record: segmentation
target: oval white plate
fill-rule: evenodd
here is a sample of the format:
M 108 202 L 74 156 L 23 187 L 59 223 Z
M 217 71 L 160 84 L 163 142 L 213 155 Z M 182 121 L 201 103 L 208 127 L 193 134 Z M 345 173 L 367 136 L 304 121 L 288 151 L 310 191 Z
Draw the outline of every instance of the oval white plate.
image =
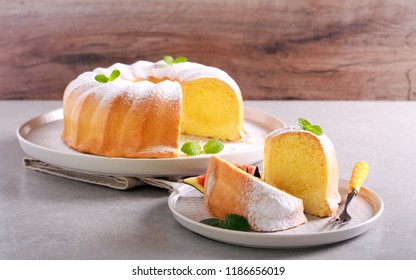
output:
M 369 230 L 376 222 L 380 217 L 384 208 L 383 202 L 377 194 L 368 188 L 362 187 L 360 194 L 351 201 L 348 212 L 352 216 L 352 220 L 348 224 L 341 226 L 335 226 L 330 223 L 331 217 L 325 218 L 320 218 L 308 215 L 307 214 L 308 222 L 295 228 L 282 231 L 262 233 L 258 232 L 243 232 L 223 229 L 203 224 L 198 221 L 211 217 L 205 209 L 203 201 L 203 195 L 191 186 L 184 184 L 172 193 L 169 198 L 168 204 L 171 211 L 176 220 L 185 227 L 194 232 L 209 238 L 219 241 L 236 245 L 261 248 L 295 248 L 316 246 L 338 242 L 357 236 Z M 345 198 L 348 182 L 344 180 L 340 180 L 339 189 L 343 198 Z M 340 210 L 342 210 L 344 201 L 341 201 Z
M 147 159 L 113 158 L 80 153 L 67 147 L 61 138 L 63 126 L 63 110 L 59 109 L 36 117 L 24 123 L 17 131 L 19 142 L 23 150 L 29 155 L 44 162 L 65 168 L 89 172 L 129 176 L 170 176 L 199 175 L 206 171 L 210 155 L 203 155 L 192 157 L 183 156 L 179 158 L 159 159 Z M 220 154 L 222 158 L 232 162 L 238 162 L 242 164 L 254 164 L 263 160 L 263 145 L 264 137 L 273 130 L 283 127 L 284 123 L 277 118 L 264 112 L 250 108 L 245 108 L 245 119 L 244 126 L 247 133 L 243 140 L 237 143 L 229 142 L 224 143 L 225 148 Z M 188 140 L 197 141 L 202 144 L 207 142 L 208 138 L 187 136 L 181 136 L 181 143 Z

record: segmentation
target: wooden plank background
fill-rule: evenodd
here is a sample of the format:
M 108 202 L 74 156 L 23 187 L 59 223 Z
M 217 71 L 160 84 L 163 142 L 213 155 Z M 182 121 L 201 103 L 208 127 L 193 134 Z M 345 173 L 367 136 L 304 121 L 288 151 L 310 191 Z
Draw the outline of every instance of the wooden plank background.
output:
M 245 99 L 360 100 L 416 100 L 416 1 L 360 0 L 339 1 L 327 0 L 280 1 L 266 0 L 184 0 L 126 1 L 104 0 L 56 0 L 20 1 L 0 0 L 0 80 L 0 99 L 61 99 L 65 86 L 80 73 L 101 66 L 108 66 L 116 62 L 131 63 L 141 59 L 155 61 L 168 54 L 175 56 L 182 55 L 193 61 L 218 67 L 228 72 L 239 84 Z

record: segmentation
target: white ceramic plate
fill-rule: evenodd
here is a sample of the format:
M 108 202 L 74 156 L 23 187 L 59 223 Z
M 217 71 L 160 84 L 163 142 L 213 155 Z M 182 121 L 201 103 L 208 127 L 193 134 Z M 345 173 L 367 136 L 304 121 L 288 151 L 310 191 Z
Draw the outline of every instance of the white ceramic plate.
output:
M 16 132 L 22 149 L 29 155 L 44 162 L 65 168 L 89 172 L 129 176 L 171 176 L 198 175 L 206 171 L 210 155 L 203 155 L 192 157 L 182 156 L 178 158 L 160 159 L 144 159 L 112 158 L 80 153 L 67 147 L 61 138 L 63 126 L 63 110 L 59 109 L 36 117 L 23 124 Z M 236 143 L 230 142 L 224 142 L 225 148 L 219 155 L 226 160 L 243 164 L 254 164 L 263 160 L 263 147 L 264 137 L 273 130 L 283 127 L 284 123 L 277 118 L 264 112 L 249 108 L 245 108 L 245 119 L 244 126 L 247 134 L 242 141 Z M 209 140 L 203 137 L 181 136 L 181 143 L 190 140 L 205 143 Z
M 261 248 L 289 248 L 310 247 L 333 243 L 349 239 L 359 235 L 367 231 L 375 224 L 382 214 L 384 206 L 380 197 L 374 192 L 368 188 L 362 187 L 360 193 L 351 202 L 348 209 L 349 214 L 353 217 L 349 224 L 341 226 L 335 226 L 330 223 L 331 217 L 325 218 L 320 218 L 308 215 L 307 214 L 308 222 L 297 227 L 283 231 L 262 233 L 258 232 L 243 232 L 223 229 L 203 224 L 198 221 L 211 217 L 205 209 L 203 201 L 203 195 L 191 186 L 184 184 L 173 192 L 170 196 L 168 203 L 171 211 L 176 220 L 185 227 L 194 232 L 209 238 L 219 241 L 236 245 Z M 348 181 L 340 180 L 339 190 L 343 198 L 345 198 L 348 185 Z M 340 210 L 343 208 L 344 201 L 341 201 Z

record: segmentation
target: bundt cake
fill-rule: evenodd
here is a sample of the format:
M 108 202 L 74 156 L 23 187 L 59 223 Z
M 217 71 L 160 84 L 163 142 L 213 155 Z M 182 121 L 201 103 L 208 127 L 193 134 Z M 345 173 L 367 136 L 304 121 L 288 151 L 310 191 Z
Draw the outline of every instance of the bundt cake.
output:
M 117 63 L 108 68 L 98 68 L 90 72 L 83 73 L 70 83 L 65 90 L 63 100 L 64 120 L 63 139 L 69 147 L 82 152 L 113 157 L 162 158 L 178 156 L 179 134 L 185 134 L 234 141 L 241 139 L 244 134 L 243 121 L 243 102 L 239 87 L 227 73 L 219 69 L 191 62 L 186 62 L 169 65 L 163 60 L 156 63 L 145 61 L 139 61 L 131 65 Z M 114 70 L 120 71 L 120 76 L 112 81 L 101 83 L 95 79 L 97 75 L 110 76 Z
M 287 229 L 297 226 L 306 222 L 307 220 L 303 212 L 302 200 L 271 186 L 240 168 L 216 156 L 212 156 L 210 160 L 205 179 L 204 185 L 205 189 L 204 194 L 204 201 L 205 207 L 211 215 L 220 219 L 224 219 L 227 214 L 234 214 L 242 216 L 247 219 L 252 231 L 275 231 Z
M 337 210 L 340 199 L 340 195 L 338 191 L 338 164 L 333 144 L 325 134 L 319 136 L 298 126 L 289 126 L 275 131 L 266 136 L 264 148 L 264 169 L 263 180 L 268 183 L 301 199 L 303 202 L 305 213 L 322 217 L 329 216 Z

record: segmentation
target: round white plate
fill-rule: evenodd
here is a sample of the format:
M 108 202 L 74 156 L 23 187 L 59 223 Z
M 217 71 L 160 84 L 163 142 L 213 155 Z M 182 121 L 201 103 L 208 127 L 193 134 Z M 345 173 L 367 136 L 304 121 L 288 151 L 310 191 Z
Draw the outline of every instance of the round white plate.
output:
M 223 242 L 241 246 L 263 248 L 295 248 L 316 246 L 333 243 L 349 239 L 359 235 L 369 230 L 381 216 L 384 207 L 383 202 L 377 194 L 368 188 L 362 187 L 360 193 L 351 202 L 348 208 L 348 213 L 352 216 L 352 220 L 348 224 L 341 226 L 334 226 L 331 222 L 331 217 L 323 218 L 307 215 L 308 222 L 295 228 L 276 232 L 245 232 L 229 230 L 219 228 L 200 223 L 199 221 L 211 217 L 205 209 L 203 201 L 203 195 L 191 186 L 184 184 L 173 192 L 169 198 L 168 204 L 171 211 L 176 220 L 185 227 L 194 232 L 209 238 Z M 348 181 L 340 180 L 339 190 L 343 198 L 345 198 L 348 185 Z M 343 210 L 344 199 L 340 206 L 340 210 Z
M 159 159 L 113 158 L 81 153 L 70 149 L 61 138 L 63 127 L 63 110 L 59 109 L 36 117 L 23 124 L 16 132 L 22 149 L 29 155 L 44 162 L 65 168 L 89 172 L 129 176 L 170 176 L 199 175 L 206 171 L 210 155 L 202 155 L 191 157 L 184 155 L 178 158 Z M 284 123 L 277 118 L 264 112 L 249 108 L 245 108 L 245 119 L 244 126 L 247 134 L 240 142 L 224 142 L 224 149 L 219 155 L 226 160 L 243 164 L 251 164 L 260 162 L 263 158 L 263 147 L 264 137 L 273 130 L 283 127 Z M 207 142 L 208 138 L 189 136 L 181 136 L 181 144 L 189 140 L 199 142 L 203 144 Z

